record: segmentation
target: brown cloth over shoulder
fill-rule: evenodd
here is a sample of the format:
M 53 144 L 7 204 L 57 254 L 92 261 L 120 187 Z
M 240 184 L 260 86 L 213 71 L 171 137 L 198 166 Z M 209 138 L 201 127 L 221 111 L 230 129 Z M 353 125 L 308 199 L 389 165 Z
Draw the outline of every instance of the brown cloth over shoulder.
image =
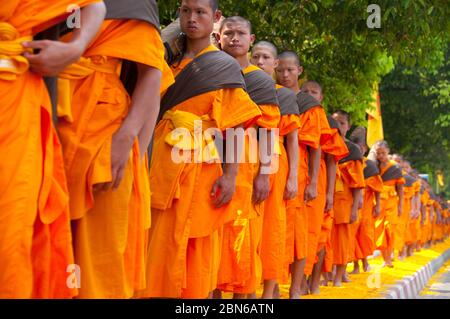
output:
M 348 140 L 345 141 L 347 147 L 349 151 L 349 155 L 338 162 L 341 164 L 344 163 L 351 161 L 355 161 L 364 159 L 363 158 L 363 156 L 361 152 L 359 147 L 354 143 Z
M 283 87 L 277 89 L 277 96 L 280 108 L 280 112 L 282 116 L 284 115 L 299 114 L 299 107 L 297 103 L 297 97 L 293 91 L 287 88 Z
M 339 130 L 339 125 L 337 121 L 330 115 L 327 115 L 327 119 L 330 127 L 331 128 Z
M 402 178 L 403 176 L 401 168 L 397 165 L 392 165 L 391 167 L 386 170 L 382 176 L 381 176 L 383 181 L 388 181 L 396 179 Z
M 319 102 L 309 94 L 301 92 L 297 94 L 297 101 L 299 109 L 299 113 L 302 114 L 316 106 L 321 106 L 320 102 Z
M 149 23 L 154 25 L 158 30 L 160 26 L 158 8 L 157 4 L 155 0 L 104 0 L 107 10 L 105 20 L 112 19 L 124 19 L 141 20 Z
M 364 169 L 364 178 L 367 179 L 373 176 L 379 175 L 380 173 L 380 171 L 376 163 L 377 162 L 375 162 L 371 160 L 366 160 L 366 166 Z
M 412 176 L 408 174 L 406 174 L 405 176 L 404 174 L 405 182 L 404 186 L 406 187 L 410 187 L 413 186 L 413 185 L 416 181 L 416 179 Z
M 260 70 L 257 70 L 244 74 L 245 85 L 246 83 L 247 92 L 252 100 L 255 104 L 260 105 L 268 105 L 266 104 L 275 105 L 279 105 L 276 89 L 273 81 L 264 71 Z
M 160 120 L 164 113 L 182 102 L 199 95 L 220 89 L 233 88 L 241 88 L 245 90 L 246 86 L 242 72 L 240 67 L 236 60 L 227 54 L 221 51 L 210 51 L 199 56 L 189 63 L 178 75 L 175 79 L 175 83 L 169 87 L 161 102 L 161 107 L 159 117 Z

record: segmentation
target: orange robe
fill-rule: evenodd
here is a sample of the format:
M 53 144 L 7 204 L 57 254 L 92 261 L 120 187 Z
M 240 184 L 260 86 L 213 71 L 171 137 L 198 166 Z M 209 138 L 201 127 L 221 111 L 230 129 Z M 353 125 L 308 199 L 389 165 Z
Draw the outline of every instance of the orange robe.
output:
M 420 223 L 420 215 L 415 218 L 410 218 L 408 222 L 405 234 L 405 243 L 409 245 L 415 243 L 418 239 L 418 230 Z M 421 184 L 419 180 L 417 180 L 417 181 L 413 183 L 413 199 L 420 191 Z
M 325 272 L 331 272 L 333 263 L 332 247 L 331 242 L 331 234 L 332 228 L 334 221 L 334 213 L 332 208 L 329 212 L 324 212 L 323 221 L 321 227 L 318 243 L 317 252 L 322 251 L 320 250 L 325 249 L 325 254 L 323 268 Z M 344 140 L 341 136 L 338 129 L 331 129 L 332 136 L 322 146 L 322 152 L 328 154 L 333 155 L 336 162 L 347 156 L 349 152 Z M 321 161 L 325 160 L 322 156 Z M 326 180 L 328 181 L 328 175 Z
M 150 181 L 152 189 L 152 225 L 148 250 L 147 267 L 147 287 L 141 295 L 145 297 L 196 298 L 206 298 L 209 292 L 217 287 L 217 277 L 220 259 L 221 242 L 219 237 L 222 226 L 236 217 L 230 214 L 227 205 L 218 209 L 213 204 L 210 193 L 214 183 L 222 174 L 222 167 L 219 162 L 207 163 L 176 163 L 170 160 L 172 149 L 164 140 L 174 128 L 173 121 L 164 118 L 158 125 L 155 131 L 153 147 L 153 155 L 150 173 Z M 221 89 L 199 95 L 189 99 L 172 108 L 173 111 L 183 111 L 199 117 L 208 116 L 211 120 L 203 120 L 223 131 L 244 123 L 260 116 L 261 112 L 243 89 Z M 192 60 L 186 59 L 172 69 L 175 76 Z M 218 49 L 212 45 L 198 54 Z
M 374 208 L 376 204 L 375 197 L 376 193 L 380 193 L 383 188 L 383 182 L 380 175 L 374 175 L 365 180 L 366 186 L 364 190 L 363 201 L 363 206 L 360 213 L 360 222 L 356 234 L 355 256 L 354 257 L 355 260 L 362 259 L 372 255 L 375 249 L 375 227 L 373 213 Z
M 344 265 L 352 260 L 352 255 L 351 248 L 349 244 L 350 240 L 350 228 L 351 224 L 349 224 L 353 199 L 352 189 L 361 188 L 365 187 L 362 161 L 349 161 L 344 163 L 339 164 L 339 175 L 336 180 L 336 190 L 334 200 L 334 222 L 331 239 L 333 252 L 333 263 L 339 265 Z
M 380 199 L 381 210 L 380 214 L 375 221 L 375 228 L 376 248 L 382 250 L 394 248 L 395 228 L 398 223 L 398 204 L 399 198 L 398 198 L 395 186 L 404 184 L 405 180 L 402 178 L 386 181 L 384 181 L 383 191 L 381 192 Z M 395 163 L 390 162 L 387 166 L 380 170 L 380 176 L 391 167 Z
M 252 141 L 256 146 L 259 140 L 250 141 L 251 136 L 247 134 L 245 146 L 247 156 L 245 162 L 240 164 L 236 181 L 236 193 L 228 207 L 229 215 L 238 216 L 223 226 L 222 234 L 223 238 L 220 265 L 218 273 L 218 289 L 236 293 L 252 293 L 256 291 L 256 287 L 260 282 L 262 275 L 261 245 L 265 202 L 257 205 L 252 203 L 252 196 L 253 182 L 259 171 L 259 161 L 251 164 L 249 154 Z M 269 129 L 277 128 L 280 118 L 279 105 L 258 105 L 262 114 L 251 129 L 259 127 Z M 260 69 L 251 64 L 243 70 L 244 75 Z M 248 126 L 253 119 L 245 125 Z
M 70 298 L 78 293 L 74 285 L 68 285 L 68 276 L 67 267 L 73 263 L 72 238 L 71 239 L 67 188 L 61 149 L 52 121 L 52 111 L 49 96 L 42 77 L 29 71 L 28 61 L 22 56 L 24 50 L 21 43 L 32 40 L 33 36 L 54 24 L 64 20 L 67 15 L 66 9 L 71 4 L 82 6 L 98 1 L 86 0 L 65 1 L 33 0 L 11 0 L 2 2 L 0 10 L 0 103 L 2 110 L 0 117 L 0 137 L 1 153 L 6 156 L 0 161 L 0 211 L 2 215 L 0 221 L 0 298 Z
M 414 195 L 414 186 L 408 187 L 404 186 L 404 195 L 403 210 L 402 214 L 399 219 L 396 227 L 395 240 L 395 245 L 394 249 L 400 251 L 402 250 L 404 246 L 406 241 L 406 237 L 407 227 L 409 223 L 411 216 L 411 211 L 412 207 L 411 202 L 412 198 Z
M 309 180 L 308 174 L 309 160 L 308 147 L 316 149 L 321 145 L 324 132 L 329 126 L 325 113 L 322 107 L 318 105 L 312 108 L 300 115 L 300 127 L 298 131 L 299 149 L 298 189 L 298 193 L 297 198 L 289 201 L 287 205 L 287 212 L 286 247 L 285 270 L 288 271 L 290 264 L 295 260 L 300 260 L 307 257 L 308 253 L 308 215 L 304 201 L 304 193 Z
M 286 211 L 287 201 L 283 199 L 284 193 L 289 172 L 289 166 L 288 155 L 284 144 L 285 136 L 299 128 L 299 116 L 295 114 L 291 114 L 282 116 L 278 126 L 279 130 L 279 140 L 274 142 L 279 145 L 279 154 L 275 154 L 274 161 L 278 161 L 278 169 L 276 173 L 271 176 L 271 190 L 268 198 L 264 203 L 264 211 L 263 230 L 261 246 L 262 271 L 262 278 L 266 280 L 274 280 L 281 281 L 285 278 L 283 273 L 285 251 L 286 235 Z
M 87 50 L 78 64 L 67 69 L 60 75 L 59 131 L 64 150 L 64 158 L 68 179 L 70 197 L 71 216 L 73 220 L 75 259 L 81 270 L 80 298 L 131 298 L 137 290 L 144 289 L 146 282 L 145 275 L 146 235 L 150 225 L 150 194 L 146 156 L 141 155 L 144 150 L 139 150 L 137 138 L 135 140 L 125 170 L 123 179 L 118 189 L 105 192 L 93 192 L 94 185 L 111 181 L 111 148 L 112 136 L 120 127 L 129 110 L 131 100 L 119 78 L 118 72 L 122 58 L 152 67 L 162 72 L 164 68 L 164 48 L 157 29 L 148 23 L 136 20 L 109 20 L 104 22 L 99 33 Z M 173 78 L 162 78 L 161 90 L 172 84 Z M 62 89 L 69 86 L 69 95 Z

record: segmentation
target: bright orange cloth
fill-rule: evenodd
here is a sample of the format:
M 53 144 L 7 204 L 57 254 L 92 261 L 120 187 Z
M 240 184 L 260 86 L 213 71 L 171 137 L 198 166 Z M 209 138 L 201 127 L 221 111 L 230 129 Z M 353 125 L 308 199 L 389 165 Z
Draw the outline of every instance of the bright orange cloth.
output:
M 113 134 L 118 130 L 129 110 L 131 101 L 117 74 L 121 59 L 125 59 L 150 66 L 162 72 L 164 68 L 164 48 L 158 30 L 149 24 L 138 20 L 108 20 L 103 23 L 100 31 L 85 53 L 83 58 L 91 62 L 84 74 L 74 76 L 73 67 L 67 69 L 60 75 L 61 83 L 68 78 L 72 96 L 68 96 L 71 117 L 61 118 L 58 126 L 64 150 L 64 157 L 68 178 L 71 212 L 73 221 L 75 259 L 81 270 L 80 298 L 130 298 L 139 290 L 145 288 L 145 257 L 146 235 L 150 226 L 150 196 L 147 161 L 146 156 L 142 156 L 136 139 L 130 153 L 123 180 L 117 190 L 96 193 L 92 190 L 94 185 L 111 181 L 111 144 Z M 164 77 L 160 87 L 167 87 L 170 83 Z M 123 50 L 124 47 L 137 49 Z
M 154 133 L 153 155 L 150 173 L 150 180 L 152 191 L 152 225 L 148 250 L 147 269 L 147 288 L 141 293 L 143 297 L 206 298 L 209 292 L 216 288 L 221 246 L 219 234 L 223 224 L 236 218 L 237 211 L 230 212 L 229 205 L 218 209 L 213 206 L 210 194 L 213 184 L 222 174 L 221 163 L 175 163 L 171 158 L 172 147 L 165 142 L 165 137 L 174 129 L 171 121 L 163 119 L 158 125 Z M 256 104 L 251 101 L 247 93 L 241 89 L 223 89 L 206 93 L 189 99 L 172 108 L 201 116 L 208 115 L 219 130 L 223 131 L 258 117 L 261 113 Z M 191 60 L 185 59 L 173 71 L 175 77 Z M 198 54 L 218 49 L 212 45 Z M 187 247 L 202 247 L 202 249 L 187 249 Z
M 404 184 L 405 180 L 402 178 L 397 179 L 384 182 L 383 190 L 380 195 L 381 199 L 381 212 L 375 221 L 375 228 L 376 248 L 381 250 L 394 248 L 395 232 L 395 228 L 398 222 L 398 203 L 399 199 L 396 192 L 395 186 Z M 390 162 L 389 164 L 380 170 L 380 175 L 383 175 L 391 166 L 396 164 L 394 162 Z
M 349 161 L 339 165 L 339 174 L 336 180 L 336 188 L 334 202 L 334 224 L 332 234 L 332 244 L 334 263 L 341 265 L 351 261 L 353 253 L 351 251 L 351 226 L 349 223 L 351 214 L 351 210 L 353 202 L 353 196 L 352 189 L 365 187 L 363 171 L 363 165 L 362 161 Z
M 67 285 L 68 274 L 66 270 L 68 265 L 73 264 L 68 203 L 68 196 L 60 143 L 52 123 L 52 110 L 47 90 L 42 77 L 28 70 L 28 61 L 21 55 L 24 51 L 21 42 L 32 39 L 38 28 L 44 24 L 51 26 L 50 21 L 60 22 L 65 18 L 67 5 L 74 4 L 83 7 L 96 1 L 84 1 L 12 0 L 3 2 L 0 9 L 0 103 L 2 110 L 0 117 L 0 137 L 1 153 L 6 155 L 0 162 L 0 210 L 2 214 L 0 221 L 0 298 L 69 298 L 77 294 L 77 290 Z
M 237 293 L 252 293 L 256 291 L 256 286 L 259 282 L 261 278 L 261 242 L 263 229 L 262 229 L 264 214 L 264 203 L 258 205 L 254 205 L 251 200 L 251 196 L 253 187 L 253 182 L 259 171 L 259 161 L 256 163 L 249 163 L 247 159 L 246 162 L 239 165 L 238 175 L 236 179 L 236 185 L 247 185 L 245 192 L 237 192 L 231 202 L 228 209 L 232 215 L 236 216 L 238 211 L 242 214 L 236 218 L 223 226 L 223 234 L 224 238 L 228 238 L 234 245 L 230 245 L 226 243 L 222 246 L 221 261 L 218 277 L 218 288 L 224 291 L 231 291 Z M 269 130 L 277 128 L 280 121 L 280 110 L 278 105 L 258 105 L 262 115 L 257 119 L 256 123 L 257 127 L 265 128 Z M 243 230 L 245 233 L 236 232 L 236 228 L 242 219 L 246 219 L 247 229 Z M 256 66 L 250 65 L 242 71 L 246 74 L 260 69 Z M 250 137 L 245 143 L 246 153 L 256 150 L 250 150 Z M 249 245 L 237 245 L 239 239 L 249 243 Z M 230 260 L 232 260 L 235 266 L 229 267 Z M 256 139 L 253 143 L 259 143 Z M 244 238 L 239 237 L 243 234 Z
M 264 215 L 262 239 L 261 245 L 262 275 L 262 279 L 274 279 L 279 281 L 283 280 L 285 263 L 284 259 L 285 253 L 287 213 L 286 210 L 287 202 L 283 198 L 289 171 L 289 166 L 288 155 L 284 145 L 285 136 L 299 127 L 299 119 L 298 115 L 283 115 L 279 124 L 280 139 L 275 143 L 279 143 L 280 155 L 275 157 L 279 164 L 278 172 L 271 176 L 272 186 L 269 196 L 264 203 Z

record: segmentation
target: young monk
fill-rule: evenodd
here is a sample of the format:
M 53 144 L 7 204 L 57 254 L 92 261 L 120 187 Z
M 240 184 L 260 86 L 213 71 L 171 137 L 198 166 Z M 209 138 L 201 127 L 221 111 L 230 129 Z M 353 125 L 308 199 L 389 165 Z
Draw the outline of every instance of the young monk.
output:
M 44 83 L 44 76 L 55 76 L 68 65 L 79 58 L 95 35 L 105 15 L 104 3 L 98 1 L 84 0 L 56 1 L 12 0 L 2 2 L 0 9 L 0 101 L 3 110 L 0 119 L 0 150 L 5 156 L 0 162 L 0 210 L 2 215 L 0 222 L 0 298 L 70 298 L 77 294 L 76 285 L 67 285 L 67 267 L 74 263 L 71 242 L 68 196 L 61 149 L 52 121 L 52 108 L 48 91 Z M 72 41 L 63 43 L 57 41 L 57 34 L 48 31 L 68 17 L 67 9 L 71 4 L 80 6 L 82 10 L 76 12 L 83 21 L 81 28 L 74 30 Z
M 342 284 L 347 263 L 352 260 L 351 245 L 351 224 L 355 223 L 358 219 L 358 212 L 362 198 L 362 191 L 365 186 L 363 168 L 363 156 L 358 146 L 350 141 L 345 141 L 349 150 L 349 155 L 345 158 L 339 161 L 338 172 L 338 176 L 336 180 L 336 185 L 334 201 L 334 223 L 332 233 L 333 262 L 336 266 L 336 272 L 333 281 L 334 286 L 340 287 Z M 345 137 L 350 127 L 350 119 L 349 114 L 344 111 L 338 111 L 333 114 L 333 118 L 339 123 L 341 136 Z
M 311 201 L 317 197 L 317 189 L 321 150 L 320 145 L 330 130 L 325 113 L 319 102 L 308 94 L 300 93 L 300 89 L 298 80 L 303 70 L 298 57 L 295 52 L 287 51 L 279 55 L 279 64 L 276 70 L 278 83 L 292 90 L 296 94 L 300 113 L 299 148 L 299 158 L 298 195 L 296 199 L 288 203 L 287 214 L 287 223 L 288 227 L 287 232 L 286 251 L 288 262 L 292 263 L 291 270 L 292 277 L 290 291 L 290 297 L 295 300 L 300 296 L 308 247 L 307 241 L 308 235 L 308 212 L 305 206 Z M 321 211 L 317 214 L 323 214 Z
M 307 286 L 305 281 L 306 290 L 301 293 L 306 293 L 319 294 L 320 277 L 325 251 L 325 242 L 320 243 L 321 234 L 324 223 L 329 223 L 330 213 L 333 207 L 336 172 L 336 163 L 348 155 L 348 150 L 346 145 L 339 132 L 337 123 L 329 115 L 327 119 L 330 126 L 330 138 L 324 142 L 322 140 L 320 169 L 318 183 L 318 197 L 306 206 L 308 213 L 313 218 L 308 218 L 308 248 L 309 253 L 305 269 L 305 275 L 311 275 Z M 315 81 L 307 81 L 302 86 L 302 92 L 310 95 L 321 103 L 323 100 L 323 90 L 320 84 Z
M 80 298 L 130 298 L 139 290 L 145 288 L 145 258 L 146 234 L 150 226 L 150 195 L 146 152 L 159 109 L 160 91 L 173 82 L 173 78 L 161 79 L 164 68 L 164 47 L 160 38 L 157 6 L 154 0 L 140 2 L 128 1 L 106 1 L 107 15 L 99 33 L 80 60 L 66 69 L 60 76 L 59 99 L 59 113 L 60 119 L 58 127 L 64 150 L 64 159 L 67 172 L 74 237 L 75 260 L 82 270 L 81 279 Z M 130 85 L 124 76 L 134 65 L 137 79 L 134 85 Z M 62 40 L 68 40 L 72 34 L 68 34 Z
M 222 165 L 206 128 L 216 128 L 221 131 L 238 127 L 242 128 L 246 122 L 259 117 L 261 113 L 257 105 L 252 102 L 244 90 L 245 84 L 239 64 L 234 59 L 211 44 L 211 34 L 214 22 L 219 20 L 221 16 L 217 1 L 203 0 L 182 0 L 180 10 L 180 22 L 182 31 L 186 34 L 186 46 L 181 59 L 171 66 L 176 79 L 163 98 L 160 113 L 164 114 L 155 131 L 150 177 L 152 192 L 152 226 L 148 250 L 147 267 L 147 289 L 141 294 L 145 297 L 196 298 L 206 298 L 217 286 L 217 278 L 220 254 L 219 230 L 225 222 L 232 221 L 236 216 L 227 216 L 227 205 L 233 197 L 239 165 L 238 161 L 244 134 L 235 134 L 235 130 L 230 130 L 227 140 L 234 140 L 227 155 L 234 157 Z M 195 132 L 208 139 L 196 150 L 192 150 L 192 141 L 188 139 L 184 144 L 179 142 L 176 133 L 182 131 L 190 137 Z M 181 160 L 172 158 L 182 152 Z M 197 161 L 192 160 L 197 155 Z
M 381 210 L 380 215 L 375 221 L 375 228 L 376 248 L 382 251 L 385 264 L 384 265 L 388 267 L 393 267 L 392 261 L 392 257 L 394 245 L 395 228 L 398 218 L 402 215 L 403 199 L 403 184 L 405 183 L 401 169 L 395 162 L 388 159 L 389 149 L 387 142 L 383 141 L 379 141 L 373 145 L 368 158 L 377 162 L 383 182 L 383 190 L 381 194 Z
M 360 273 L 359 260 L 363 261 L 362 262 L 364 272 L 368 272 L 370 269 L 367 257 L 373 254 L 375 247 L 375 228 L 374 219 L 378 217 L 381 209 L 380 202 L 380 194 L 383 187 L 383 183 L 381 178 L 379 169 L 375 162 L 364 158 L 364 171 L 365 187 L 363 193 L 362 207 L 360 213 L 361 218 L 355 235 L 354 266 L 352 274 L 356 274 Z M 359 133 L 355 133 L 355 129 L 350 139 L 359 146 L 362 154 L 366 154 L 368 150 L 366 142 L 366 137 L 365 130 L 363 130 Z
M 284 278 L 286 234 L 286 211 L 287 201 L 297 197 L 298 181 L 298 129 L 299 125 L 298 106 L 295 93 L 284 87 L 276 85 L 278 100 L 280 105 L 281 117 L 278 127 L 280 137 L 278 142 L 279 152 L 275 155 L 278 162 L 278 171 L 272 176 L 269 196 L 265 202 L 261 253 L 264 287 L 262 298 L 277 298 L 279 293 L 278 285 Z M 252 48 L 251 62 L 266 72 L 269 76 L 273 76 L 278 63 L 278 55 L 276 47 L 272 43 L 265 41 L 260 41 Z
M 254 294 L 261 279 L 261 256 L 260 247 L 264 209 L 264 202 L 269 194 L 273 143 L 269 135 L 269 130 L 277 128 L 280 120 L 280 109 L 274 84 L 272 78 L 256 66 L 250 64 L 248 53 L 250 46 L 254 41 L 255 37 L 251 32 L 251 25 L 249 21 L 239 16 L 235 16 L 224 19 L 220 28 L 219 43 L 223 51 L 227 53 L 237 60 L 243 71 L 248 94 L 253 101 L 260 108 L 262 115 L 251 128 L 254 133 L 255 129 L 262 128 L 266 131 L 259 130 L 259 141 L 256 134 L 246 136 L 245 150 L 246 154 L 257 151 L 250 145 L 258 145 L 260 153 L 259 159 L 253 163 L 250 161 L 251 155 L 239 166 L 238 175 L 236 181 L 237 187 L 236 194 L 227 209 L 237 211 L 237 218 L 224 225 L 221 265 L 219 269 L 218 282 L 218 288 L 225 291 L 231 291 L 235 293 L 235 298 L 242 298 L 249 294 Z M 272 236 L 281 236 L 284 241 L 283 229 L 279 235 L 275 231 Z M 271 298 L 266 292 L 262 298 Z M 268 290 L 273 292 L 273 286 Z M 242 240 L 242 244 L 237 243 Z
M 417 173 L 413 170 L 411 170 L 410 175 L 417 180 L 413 184 L 414 194 L 411 200 L 411 216 L 407 225 L 406 233 L 405 237 L 406 249 L 406 257 L 412 256 L 417 246 L 418 236 L 420 225 L 420 196 L 421 184 L 420 179 Z

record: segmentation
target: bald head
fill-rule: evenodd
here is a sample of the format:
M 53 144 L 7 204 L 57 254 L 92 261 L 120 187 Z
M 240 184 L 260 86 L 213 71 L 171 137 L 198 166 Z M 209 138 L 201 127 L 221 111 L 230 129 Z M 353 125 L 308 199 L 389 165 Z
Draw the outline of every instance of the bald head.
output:
M 264 48 L 269 50 L 275 59 L 276 58 L 278 57 L 278 51 L 274 44 L 270 43 L 272 42 L 264 41 L 258 41 L 253 47 L 253 48 L 252 52 L 256 50 L 257 49 Z
M 224 28 L 227 24 L 240 24 L 244 25 L 248 28 L 250 35 L 252 31 L 252 26 L 250 21 L 240 16 L 234 16 L 226 18 L 222 21 L 219 31 L 221 34 Z
M 301 65 L 300 60 L 297 54 L 293 51 L 285 51 L 278 56 L 279 60 L 284 60 L 291 59 L 295 61 L 296 65 L 300 67 Z
M 212 9 L 213 9 L 213 11 L 214 13 L 217 9 L 218 11 L 219 5 L 219 0 L 210 0 L 210 4 Z

